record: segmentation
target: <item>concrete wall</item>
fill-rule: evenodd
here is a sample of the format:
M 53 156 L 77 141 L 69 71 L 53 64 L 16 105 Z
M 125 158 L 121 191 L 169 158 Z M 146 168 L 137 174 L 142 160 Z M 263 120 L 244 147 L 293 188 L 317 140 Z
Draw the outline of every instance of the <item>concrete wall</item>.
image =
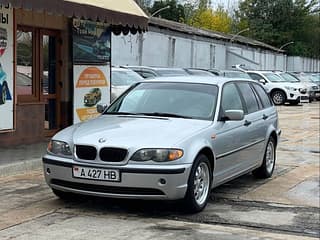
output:
M 297 57 L 287 57 L 285 54 L 270 50 L 263 49 L 259 47 L 253 47 L 232 42 L 203 37 L 171 30 L 150 27 L 149 32 L 142 35 L 112 36 L 112 65 L 140 65 L 170 67 L 184 67 L 207 68 L 231 69 L 232 65 L 239 64 L 244 64 L 250 68 L 260 70 L 277 70 L 300 71 L 320 71 L 320 60 Z

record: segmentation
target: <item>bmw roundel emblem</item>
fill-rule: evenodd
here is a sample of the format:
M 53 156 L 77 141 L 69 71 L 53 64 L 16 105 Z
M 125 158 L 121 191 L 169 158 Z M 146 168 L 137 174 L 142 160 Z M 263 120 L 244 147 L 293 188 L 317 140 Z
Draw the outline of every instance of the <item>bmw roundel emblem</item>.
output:
M 99 141 L 99 143 L 103 143 L 107 141 L 105 140 L 107 139 L 101 138 L 97 141 Z

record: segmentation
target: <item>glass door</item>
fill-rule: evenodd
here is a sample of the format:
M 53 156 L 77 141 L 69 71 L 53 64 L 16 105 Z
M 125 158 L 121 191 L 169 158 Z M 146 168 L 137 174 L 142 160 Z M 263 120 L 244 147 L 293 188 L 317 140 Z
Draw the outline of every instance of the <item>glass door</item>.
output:
M 40 32 L 40 84 L 41 98 L 45 105 L 45 116 L 44 127 L 46 136 L 51 136 L 59 130 L 60 122 L 59 110 L 60 102 L 58 91 L 57 91 L 59 79 L 58 80 L 59 72 L 59 66 L 58 62 L 59 56 L 59 48 L 58 41 L 59 37 L 58 32 L 54 31 L 42 30 Z

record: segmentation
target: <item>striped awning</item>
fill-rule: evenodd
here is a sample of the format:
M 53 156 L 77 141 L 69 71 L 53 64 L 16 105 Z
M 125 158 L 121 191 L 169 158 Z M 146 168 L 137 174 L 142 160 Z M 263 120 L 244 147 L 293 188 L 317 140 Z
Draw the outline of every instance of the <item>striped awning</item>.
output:
M 112 25 L 114 32 L 119 32 L 128 33 L 129 31 L 133 33 L 146 31 L 148 26 L 148 17 L 136 3 L 134 0 L 0 0 L 0 4 L 4 5 L 9 4 L 14 8 L 20 8 L 28 10 L 40 11 L 44 11 L 51 14 L 62 15 L 69 17 L 83 18 L 95 21 L 105 22 Z

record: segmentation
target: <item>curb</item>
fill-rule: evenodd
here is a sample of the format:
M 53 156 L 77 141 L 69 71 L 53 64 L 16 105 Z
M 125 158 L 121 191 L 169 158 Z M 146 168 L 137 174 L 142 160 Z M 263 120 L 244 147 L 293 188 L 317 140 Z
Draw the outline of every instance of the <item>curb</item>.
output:
M 40 158 L 38 159 L 22 160 L 18 162 L 4 165 L 2 167 L 0 164 L 0 177 L 2 177 L 19 174 L 24 173 L 35 170 L 41 169 L 42 167 L 42 159 Z

